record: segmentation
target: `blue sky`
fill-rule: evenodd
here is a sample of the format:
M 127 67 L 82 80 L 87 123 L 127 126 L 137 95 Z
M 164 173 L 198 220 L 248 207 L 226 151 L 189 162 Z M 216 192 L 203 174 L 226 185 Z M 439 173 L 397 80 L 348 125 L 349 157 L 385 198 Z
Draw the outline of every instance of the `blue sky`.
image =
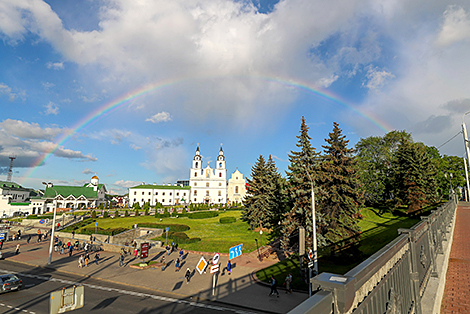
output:
M 238 169 L 247 177 L 258 155 L 273 155 L 282 174 L 288 166 L 288 152 L 295 149 L 302 115 L 307 119 L 313 146 L 320 150 L 334 122 L 338 122 L 353 146 L 359 139 L 395 129 L 411 132 L 414 139 L 438 147 L 459 132 L 462 114 L 470 110 L 470 7 L 469 1 L 423 1 L 312 0 L 270 1 L 186 0 L 164 1 L 90 0 L 78 1 L 2 0 L 0 4 L 0 108 L 0 166 L 5 179 L 10 156 L 15 154 L 13 180 L 28 187 L 42 188 L 42 181 L 73 185 L 86 183 L 95 172 L 112 193 L 125 193 L 128 187 L 141 183 L 169 183 L 188 178 L 191 162 L 198 142 L 206 163 L 215 160 L 222 142 L 229 174 Z M 150 85 L 155 88 L 86 123 L 87 117 Z M 464 156 L 462 138 L 458 137 L 441 148 L 441 154 Z

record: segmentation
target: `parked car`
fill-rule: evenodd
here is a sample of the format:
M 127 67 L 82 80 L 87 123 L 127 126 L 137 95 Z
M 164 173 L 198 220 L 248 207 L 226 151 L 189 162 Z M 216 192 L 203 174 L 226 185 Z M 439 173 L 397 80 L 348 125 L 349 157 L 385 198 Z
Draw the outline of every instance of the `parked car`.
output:
M 16 275 L 12 274 L 3 274 L 5 275 L 0 275 L 0 293 L 9 292 L 7 291 L 16 290 L 20 290 L 22 287 L 22 280 L 17 277 Z
M 1 251 L 0 252 L 0 260 L 3 260 L 3 255 Z

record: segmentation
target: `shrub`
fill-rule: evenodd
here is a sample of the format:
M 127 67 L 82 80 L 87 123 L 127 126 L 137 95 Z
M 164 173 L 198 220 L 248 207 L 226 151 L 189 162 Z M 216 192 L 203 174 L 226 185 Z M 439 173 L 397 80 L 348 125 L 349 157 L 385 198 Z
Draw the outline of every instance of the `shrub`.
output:
M 135 209 L 135 217 L 138 217 L 139 215 L 139 210 L 137 209 Z
M 234 217 L 221 217 L 219 220 L 220 223 L 223 224 L 233 223 L 236 222 L 236 218 Z
M 96 218 L 96 212 L 97 211 L 93 210 L 91 216 L 92 214 L 92 218 Z
M 188 218 L 193 219 L 201 219 L 217 217 L 219 215 L 217 212 L 213 211 L 205 211 L 203 212 L 198 212 L 192 213 L 188 215 Z
M 103 218 L 108 218 L 108 212 L 106 209 L 103 214 Z
M 166 230 L 166 227 L 169 227 L 169 232 L 182 232 L 190 230 L 190 227 L 186 225 L 180 224 L 169 224 L 149 223 L 140 223 L 139 222 L 138 227 L 140 227 L 157 228 Z
M 169 232 L 168 236 L 170 240 L 174 241 L 179 244 L 186 244 L 193 243 L 201 241 L 201 239 L 199 238 L 189 238 L 186 233 L 182 232 Z
M 125 210 L 124 216 L 127 217 L 129 217 L 129 213 L 128 210 Z
M 150 215 L 149 214 L 149 208 L 146 208 L 144 214 L 146 216 Z

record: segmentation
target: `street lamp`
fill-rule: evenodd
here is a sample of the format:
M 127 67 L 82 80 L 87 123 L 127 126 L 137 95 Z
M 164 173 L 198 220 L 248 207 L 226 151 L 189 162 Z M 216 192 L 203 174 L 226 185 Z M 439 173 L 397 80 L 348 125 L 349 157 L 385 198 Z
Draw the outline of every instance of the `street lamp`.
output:
M 55 228 L 56 218 L 56 209 L 57 201 L 56 204 L 53 209 L 53 214 L 52 231 L 50 240 L 49 255 L 48 261 L 48 265 L 51 265 L 52 255 L 53 245 Z M 53 188 L 53 184 L 51 183 L 42 182 L 42 184 L 46 185 L 46 190 L 48 187 L 55 191 L 55 196 L 56 198 L 58 194 L 57 191 Z
M 315 206 L 315 200 L 314 187 L 314 183 L 306 167 L 304 165 L 304 168 L 305 172 L 306 172 L 311 184 L 311 191 L 312 213 L 312 222 L 313 244 L 313 262 L 315 274 L 318 274 L 318 263 L 317 248 L 316 231 L 316 227 Z M 311 286 L 309 282 L 309 296 L 311 296 Z M 309 278 L 311 278 L 311 269 L 309 266 Z
M 462 130 L 464 141 L 465 150 L 467 159 L 467 161 L 469 164 L 470 166 L 470 158 L 469 160 L 470 153 L 468 145 L 468 139 L 467 135 L 466 126 L 464 120 L 465 115 L 469 114 L 470 112 L 470 110 L 462 115 Z M 467 168 L 465 163 L 465 171 L 467 186 L 467 201 L 469 201 L 470 191 L 470 186 Z
M 451 179 L 453 178 L 453 174 L 451 173 L 449 173 L 449 177 L 450 189 L 450 193 L 453 194 L 454 192 L 452 185 Z M 447 172 L 444 173 L 446 180 L 448 176 L 447 177 Z

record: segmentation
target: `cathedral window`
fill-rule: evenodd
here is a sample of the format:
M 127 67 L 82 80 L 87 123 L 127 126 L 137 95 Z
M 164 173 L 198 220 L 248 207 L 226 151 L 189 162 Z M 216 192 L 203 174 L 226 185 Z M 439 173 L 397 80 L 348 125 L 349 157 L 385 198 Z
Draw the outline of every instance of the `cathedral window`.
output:
M 222 186 L 222 184 L 223 183 L 219 182 L 219 186 Z
M 222 163 L 219 163 L 219 167 L 222 168 Z
M 196 169 L 198 166 L 198 162 L 196 162 L 195 165 Z
M 222 177 L 222 173 L 220 171 L 219 176 L 220 177 Z
M 195 171 L 194 176 L 197 177 L 197 172 L 196 173 Z
M 195 203 L 197 200 L 197 198 L 194 198 Z
M 136 191 L 134 191 L 134 195 L 136 195 Z
M 171 196 L 172 194 L 170 191 L 169 195 Z
M 194 191 L 194 196 L 197 196 L 197 190 Z
M 206 183 L 206 187 L 209 187 L 209 183 Z
M 194 182 L 194 186 L 197 186 L 197 182 Z
M 156 192 L 155 195 L 158 195 L 158 192 Z
M 165 195 L 165 192 L 162 192 L 162 195 Z
M 151 195 L 151 192 L 147 193 L 150 195 Z
M 237 186 L 235 186 L 235 193 L 238 194 L 239 192 L 239 187 Z
M 218 196 L 221 196 L 221 191 L 218 191 Z
M 142 192 L 142 195 L 144 195 L 144 192 Z

